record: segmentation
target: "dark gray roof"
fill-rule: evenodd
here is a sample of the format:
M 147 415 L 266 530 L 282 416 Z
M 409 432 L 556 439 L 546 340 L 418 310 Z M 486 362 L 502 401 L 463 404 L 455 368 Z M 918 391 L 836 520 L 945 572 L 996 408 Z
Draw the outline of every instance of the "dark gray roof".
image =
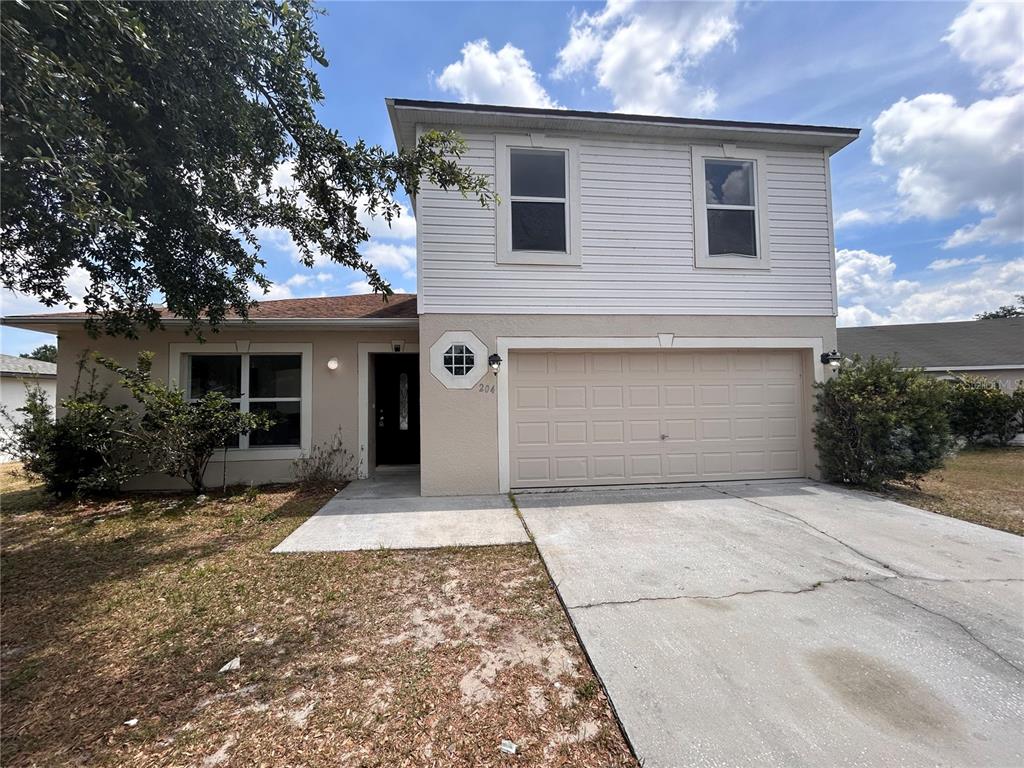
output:
M 645 137 L 693 142 L 755 142 L 807 147 L 823 147 L 833 154 L 854 141 L 859 134 L 859 129 L 830 126 L 706 119 L 561 109 L 537 108 L 408 99 L 385 99 L 398 147 L 408 150 L 415 146 L 418 126 L 454 130 L 479 129 L 489 132 L 537 132 L 555 131 L 579 134 L 607 134 L 634 138 Z
M 7 376 L 28 376 L 51 377 L 56 376 L 57 368 L 56 364 L 42 361 L 3 354 L 0 354 L 0 375 Z
M 406 107 L 499 113 L 514 115 L 529 115 L 568 118 L 587 118 L 678 125 L 726 128 L 756 128 L 772 130 L 800 131 L 818 133 L 832 133 L 857 137 L 861 130 L 857 128 L 784 123 L 709 119 L 655 115 L 646 115 L 614 112 L 528 107 L 397 98 L 390 101 L 397 107 Z
M 848 357 L 858 354 L 863 358 L 896 356 L 902 366 L 930 368 L 994 367 L 1024 365 L 1024 317 L 956 322 L 838 328 L 838 347 L 841 354 Z

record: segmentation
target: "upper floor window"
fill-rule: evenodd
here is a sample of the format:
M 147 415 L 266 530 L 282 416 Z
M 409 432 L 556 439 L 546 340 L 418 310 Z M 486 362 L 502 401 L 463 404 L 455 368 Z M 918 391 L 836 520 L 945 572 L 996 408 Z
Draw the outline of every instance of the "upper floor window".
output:
M 566 152 L 562 150 L 543 150 L 512 148 L 510 154 L 511 247 L 513 251 L 540 251 L 566 253 L 567 227 L 566 175 L 567 171 Z
M 767 268 L 768 264 L 763 163 L 759 153 L 728 147 L 728 155 L 725 148 L 693 147 L 695 262 L 696 267 Z
M 580 261 L 578 177 L 575 142 L 536 135 L 520 136 L 497 136 L 496 141 L 496 185 L 501 202 L 497 207 L 497 259 L 498 263 L 529 264 L 578 265 Z

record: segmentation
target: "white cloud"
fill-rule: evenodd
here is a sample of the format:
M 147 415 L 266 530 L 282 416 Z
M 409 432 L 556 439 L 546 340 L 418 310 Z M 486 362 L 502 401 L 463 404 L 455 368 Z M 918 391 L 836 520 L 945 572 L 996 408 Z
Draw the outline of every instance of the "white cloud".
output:
M 369 294 L 373 292 L 372 287 L 364 280 L 357 280 L 349 283 L 346 287 L 349 294 Z
M 1012 90 L 1024 88 L 1024 5 L 1012 3 L 994 3 L 972 2 L 953 22 L 943 40 L 949 44 L 963 61 L 973 66 L 983 77 L 983 87 L 990 90 Z
M 879 223 L 887 220 L 891 217 L 891 213 L 885 210 L 874 210 L 870 211 L 858 208 L 854 208 L 847 211 L 840 213 L 833 223 L 836 230 L 852 226 Z
M 436 79 L 437 85 L 444 90 L 454 93 L 463 102 L 546 108 L 554 108 L 558 106 L 539 82 L 535 72 L 523 51 L 507 42 L 499 51 L 492 51 L 486 38 L 466 43 L 461 51 L 462 59 L 449 64 Z
M 910 100 L 902 99 L 881 113 L 874 123 L 873 162 L 898 169 L 897 190 L 904 215 L 938 220 L 952 217 L 965 210 L 974 210 L 986 216 L 980 222 L 959 229 L 947 240 L 946 248 L 980 241 L 1011 242 L 1024 237 L 1024 187 L 1021 183 L 1024 163 L 1024 94 L 997 97 L 961 107 L 952 96 L 945 94 L 925 94 Z
M 929 263 L 927 268 L 934 271 L 942 271 L 967 265 L 983 263 L 987 261 L 987 256 L 983 255 L 979 255 L 971 258 L 959 258 L 937 259 Z
M 65 280 L 65 287 L 71 298 L 70 305 L 60 305 L 48 307 L 33 296 L 5 289 L 0 289 L 0 315 L 6 316 L 71 311 L 85 311 L 84 299 L 90 284 L 89 272 L 84 267 L 76 266 L 70 269 Z
M 850 249 L 839 249 L 836 253 L 836 270 L 837 288 L 841 304 L 878 306 L 900 301 L 919 287 L 914 282 L 895 278 L 896 265 L 891 256 L 876 254 L 866 250 Z
M 248 284 L 250 297 L 258 301 L 268 301 L 325 295 L 323 289 L 317 290 L 315 285 L 329 283 L 334 279 L 334 275 L 327 272 L 318 271 L 295 273 L 286 280 L 272 283 L 265 293 L 259 286 L 252 282 Z
M 938 93 L 923 94 L 911 99 L 902 99 L 882 112 L 873 124 L 872 162 L 895 169 L 901 216 L 942 220 L 973 211 L 982 217 L 979 221 L 960 227 L 945 240 L 945 249 L 981 242 L 1015 242 L 1024 239 L 1024 96 L 1024 46 L 1020 37 L 1024 29 L 1024 7 L 973 3 L 954 20 L 944 40 L 982 75 L 984 86 L 1002 93 L 961 106 L 953 95 Z
M 573 20 L 568 41 L 559 52 L 559 62 L 552 75 L 559 79 L 592 70 L 599 86 L 609 91 L 617 111 L 651 114 L 703 114 L 713 111 L 717 98 L 714 89 L 693 84 L 689 79 L 694 69 L 715 49 L 735 42 L 736 23 L 733 3 L 661 3 L 637 4 L 627 0 L 609 1 L 600 13 L 582 13 Z
M 839 249 L 836 254 L 837 276 L 840 306 L 837 322 L 841 326 L 969 320 L 980 312 L 1013 302 L 1014 295 L 1024 292 L 1024 257 L 1002 262 L 974 262 L 978 265 L 965 276 L 961 272 L 942 280 L 923 282 L 895 278 L 896 265 L 890 256 L 874 254 L 868 251 Z
M 395 269 L 401 271 L 403 277 L 415 279 L 416 275 L 416 249 L 414 245 L 383 243 L 370 243 L 362 249 L 364 255 L 378 270 Z

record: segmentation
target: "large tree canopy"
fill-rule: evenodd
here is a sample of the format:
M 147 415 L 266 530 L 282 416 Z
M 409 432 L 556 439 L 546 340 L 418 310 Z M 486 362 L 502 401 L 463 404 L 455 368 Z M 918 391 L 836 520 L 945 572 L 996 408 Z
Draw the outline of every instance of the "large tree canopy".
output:
M 388 284 L 356 249 L 370 237 L 358 218 L 360 207 L 389 221 L 401 211 L 393 196 L 401 186 L 414 195 L 422 178 L 487 202 L 493 198 L 486 179 L 457 165 L 464 146 L 456 134 L 432 132 L 423 136 L 414 151 L 393 153 L 361 141 L 349 142 L 317 120 L 316 107 L 324 97 L 313 66 L 328 66 L 313 25 L 316 12 L 310 0 L 239 0 L 228 2 L 27 2 L 6 2 L 0 24 L 2 55 L 0 151 L 2 186 L 3 287 L 34 295 L 47 306 L 68 305 L 67 277 L 79 267 L 89 275 L 84 309 L 95 315 L 92 329 L 121 334 L 160 324 L 150 298 L 160 294 L 169 309 L 200 327 L 203 318 L 214 326 L 231 310 L 245 315 L 250 303 L 248 283 L 267 287 L 256 233 L 265 226 L 289 231 L 309 267 L 319 251 L 334 262 L 363 271 L 374 290 L 390 294 Z M 273 186 L 274 171 L 287 162 L 295 184 Z

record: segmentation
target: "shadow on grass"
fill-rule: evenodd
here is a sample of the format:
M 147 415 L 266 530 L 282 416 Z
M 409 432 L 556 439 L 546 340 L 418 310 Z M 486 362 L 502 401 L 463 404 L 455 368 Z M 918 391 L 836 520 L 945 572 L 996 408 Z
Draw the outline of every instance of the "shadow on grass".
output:
M 0 666 L 3 732 L 1 764 L 33 764 L 41 754 L 43 764 L 62 754 L 58 762 L 88 762 L 90 753 L 126 718 L 120 710 L 130 701 L 181 689 L 181 671 L 174 666 L 186 658 L 193 666 L 201 655 L 195 643 L 223 634 L 236 617 L 217 613 L 223 591 L 227 600 L 244 598 L 237 590 L 219 583 L 209 570 L 244 584 L 249 568 L 256 582 L 261 568 L 255 558 L 317 509 L 327 498 L 279 489 L 267 494 L 238 493 L 197 506 L 194 496 L 131 495 L 95 503 L 55 502 L 35 488 L 3 494 L 3 555 L 0 566 L 3 631 Z M 110 722 L 96 724 L 84 712 L 105 702 Z M 138 634 L 123 636 L 123 626 L 137 624 Z

